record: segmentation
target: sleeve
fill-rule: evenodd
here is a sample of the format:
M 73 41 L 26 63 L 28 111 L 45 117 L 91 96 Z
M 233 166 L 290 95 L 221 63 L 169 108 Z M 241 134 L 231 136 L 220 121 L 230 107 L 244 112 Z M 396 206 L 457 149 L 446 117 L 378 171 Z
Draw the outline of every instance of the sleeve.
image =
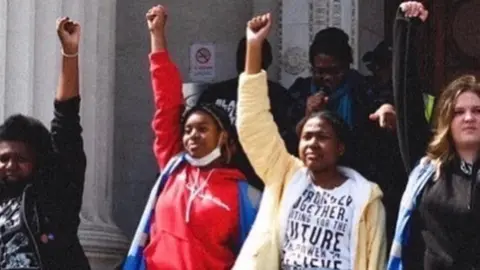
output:
M 184 106 L 183 102 L 182 85 L 180 74 L 176 66 L 171 61 L 167 52 L 155 52 L 150 55 L 150 68 L 155 108 L 154 117 L 152 123 L 152 128 L 155 135 L 153 149 L 160 171 L 164 168 L 170 159 L 181 151 L 182 147 L 181 142 L 181 128 L 180 121 Z
M 291 122 L 293 126 L 293 130 L 296 131 L 296 125 L 302 120 L 305 115 L 306 105 L 306 98 L 304 95 L 302 90 L 307 87 L 309 87 L 310 81 L 309 79 L 301 78 L 297 78 L 287 91 L 289 96 L 293 102 L 288 109 L 288 113 L 290 118 L 290 122 Z
M 386 266 L 386 255 L 387 251 L 386 242 L 386 216 L 384 207 L 381 200 L 376 200 L 369 208 L 367 213 L 368 217 L 367 223 L 368 235 L 368 242 L 369 242 L 367 254 L 368 258 L 367 257 L 368 270 L 384 270 Z
M 60 175 L 54 178 L 56 183 L 52 183 L 52 186 L 56 186 L 55 191 L 63 194 L 57 194 L 62 199 L 62 208 L 68 212 L 64 214 L 69 223 L 79 223 L 79 219 L 78 215 L 81 209 L 85 178 L 86 164 L 86 157 L 83 145 L 82 130 L 79 113 L 80 105 L 80 97 L 77 96 L 71 99 L 63 101 L 55 101 L 54 106 L 54 117 L 51 123 L 51 136 L 54 155 L 54 165 Z
M 405 166 L 408 173 L 424 154 L 431 135 L 430 127 L 425 117 L 423 99 L 419 75 L 416 62 L 418 57 L 415 53 L 413 43 L 416 31 L 416 26 L 419 20 L 415 19 L 406 18 L 401 10 L 398 10 L 394 25 L 393 46 L 393 79 L 394 99 L 397 115 L 397 131 L 401 154 Z
M 270 112 L 270 103 L 268 97 L 268 90 L 266 72 L 264 71 L 254 75 L 241 74 L 239 81 L 239 87 L 237 111 L 237 128 L 240 142 L 256 173 L 264 182 L 267 185 L 276 181 L 282 181 L 289 180 L 293 174 L 300 166 L 301 162 L 289 154 L 281 137 L 277 127 Z

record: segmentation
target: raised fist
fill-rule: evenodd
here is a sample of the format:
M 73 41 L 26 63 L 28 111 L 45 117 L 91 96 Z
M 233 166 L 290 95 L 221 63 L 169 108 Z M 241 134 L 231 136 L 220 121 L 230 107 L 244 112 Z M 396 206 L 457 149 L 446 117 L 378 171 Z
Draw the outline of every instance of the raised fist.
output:
M 252 18 L 247 24 L 246 34 L 247 42 L 251 44 L 262 45 L 264 40 L 265 40 L 270 30 L 271 26 L 271 17 L 270 13 L 268 13 L 263 15 Z
M 157 33 L 157 32 L 161 33 L 165 30 L 164 29 L 166 23 L 167 15 L 166 9 L 161 5 L 159 5 L 152 7 L 146 14 L 147 22 L 149 30 L 153 33 Z
M 80 36 L 81 28 L 78 22 L 74 22 L 67 17 L 62 17 L 57 19 L 56 23 L 57 33 L 59 37 L 64 53 L 69 54 L 76 54 L 78 51 Z
M 422 3 L 415 1 L 410 1 L 400 4 L 400 9 L 404 12 L 406 17 L 417 17 L 423 21 L 424 22 L 428 17 L 429 12 L 428 11 L 424 6 Z

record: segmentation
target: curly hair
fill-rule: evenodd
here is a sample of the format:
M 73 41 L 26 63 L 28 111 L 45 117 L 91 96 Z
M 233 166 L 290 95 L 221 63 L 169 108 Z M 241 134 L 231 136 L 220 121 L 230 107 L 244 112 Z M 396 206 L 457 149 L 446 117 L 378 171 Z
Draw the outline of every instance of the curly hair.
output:
M 0 141 L 16 141 L 24 143 L 31 149 L 35 156 L 36 160 L 36 167 L 42 167 L 47 162 L 48 156 L 53 152 L 50 131 L 38 120 L 34 118 L 19 114 L 9 116 L 1 126 L 0 124 Z

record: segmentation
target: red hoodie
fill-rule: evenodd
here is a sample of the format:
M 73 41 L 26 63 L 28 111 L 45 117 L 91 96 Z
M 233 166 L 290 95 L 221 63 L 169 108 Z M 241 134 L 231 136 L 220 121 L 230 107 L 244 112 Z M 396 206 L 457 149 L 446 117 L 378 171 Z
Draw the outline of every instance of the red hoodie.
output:
M 238 190 L 238 181 L 245 178 L 241 172 L 235 169 L 220 168 L 212 169 L 201 169 L 186 163 L 172 174 L 156 203 L 151 230 L 150 241 L 144 252 L 148 270 L 173 270 L 230 269 L 235 261 L 239 235 Z M 167 52 L 157 52 L 150 55 L 151 72 L 155 106 L 156 110 L 152 125 L 155 134 L 154 151 L 159 167 L 162 170 L 170 159 L 182 151 L 180 118 L 183 109 L 182 82 L 177 68 L 170 60 Z

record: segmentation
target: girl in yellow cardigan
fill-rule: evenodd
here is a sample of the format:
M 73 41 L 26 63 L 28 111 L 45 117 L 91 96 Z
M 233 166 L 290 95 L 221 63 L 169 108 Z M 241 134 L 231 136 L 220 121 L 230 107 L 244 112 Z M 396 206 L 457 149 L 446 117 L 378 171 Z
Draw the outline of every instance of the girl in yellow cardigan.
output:
M 345 150 L 345 126 L 341 120 L 332 113 L 324 111 L 307 116 L 299 125 L 299 159 L 289 155 L 281 138 L 272 117 L 267 92 L 267 79 L 265 71 L 261 70 L 261 46 L 271 27 L 270 13 L 252 19 L 247 26 L 247 54 L 245 72 L 240 76 L 237 116 L 237 127 L 241 143 L 256 172 L 265 183 L 265 189 L 257 218 L 236 262 L 234 269 L 244 270 L 289 269 L 341 269 L 370 270 L 385 269 L 386 244 L 385 231 L 385 213 L 381 201 L 382 193 L 377 185 L 368 181 L 357 172 L 349 168 L 336 166 Z

